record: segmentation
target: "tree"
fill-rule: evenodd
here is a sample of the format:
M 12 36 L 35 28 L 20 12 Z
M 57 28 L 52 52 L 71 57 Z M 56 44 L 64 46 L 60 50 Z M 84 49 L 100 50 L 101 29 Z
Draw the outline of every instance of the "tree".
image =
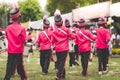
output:
M 1 3 L 0 4 L 0 28 L 1 26 L 4 30 L 5 28 L 8 24 L 9 19 L 10 15 L 9 17 L 9 12 L 11 8 L 12 7 L 8 4 L 3 2 Z
M 108 1 L 110 0 L 98 0 L 98 2 L 101 2 Z
M 74 2 L 73 4 L 69 1 L 71 0 L 48 0 L 47 7 L 47 11 L 50 12 L 50 15 L 53 15 L 55 10 L 58 9 L 62 12 L 60 13 L 63 13 L 70 12 L 72 8 L 73 9 L 76 7 Z
M 66 13 L 71 12 L 71 10 L 81 6 L 81 7 L 85 6 L 96 3 L 98 2 L 95 0 L 48 0 L 47 6 L 45 7 L 47 7 L 47 11 L 50 12 L 50 16 L 53 15 L 55 10 L 58 9 L 62 12 L 60 13 Z
M 113 3 L 119 2 L 120 0 L 98 0 L 98 2 L 100 2 L 111 1 Z
M 43 15 L 42 10 L 41 12 L 41 8 L 39 4 L 38 0 L 22 0 L 24 1 L 20 1 L 18 2 L 20 9 L 20 11 L 22 15 L 21 16 L 21 20 L 22 22 L 26 22 L 30 20 L 32 21 L 39 20 Z
M 111 0 L 112 2 L 113 3 L 120 2 L 120 0 Z

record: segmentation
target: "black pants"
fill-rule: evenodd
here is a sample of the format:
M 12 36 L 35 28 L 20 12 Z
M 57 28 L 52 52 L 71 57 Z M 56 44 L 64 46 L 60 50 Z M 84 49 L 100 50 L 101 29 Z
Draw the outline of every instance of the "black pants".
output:
M 90 51 L 86 51 L 88 52 L 80 52 L 81 56 L 81 63 L 83 71 L 82 69 L 82 75 L 86 75 L 87 73 L 88 63 L 89 59 Z
M 33 49 L 31 44 L 29 51 L 27 52 L 29 53 L 33 53 Z
M 10 80 L 11 77 L 15 70 L 16 68 L 17 70 L 17 71 L 21 78 L 21 80 L 27 80 L 26 73 L 24 69 L 23 61 L 23 57 L 22 53 L 20 54 L 12 54 L 8 53 L 8 57 L 6 70 L 6 74 L 4 80 Z
M 73 52 L 69 52 L 69 66 L 72 67 L 72 65 L 75 65 L 75 54 Z
M 104 49 L 97 49 L 98 59 L 98 64 L 99 62 L 98 69 L 100 71 L 105 71 L 108 63 L 109 52 L 108 48 Z
M 64 52 L 56 52 L 57 58 L 57 63 L 56 61 L 57 65 L 57 70 L 58 68 L 57 77 L 60 78 L 65 78 L 65 64 L 67 56 L 67 51 L 62 51 Z
M 50 65 L 50 59 L 51 49 L 47 49 L 49 50 L 40 50 L 40 63 L 42 70 L 43 73 L 48 73 L 49 63 Z
M 75 46 L 74 44 L 75 56 L 75 60 L 77 60 L 78 62 L 79 58 L 78 60 L 79 56 L 78 45 L 77 43 Z

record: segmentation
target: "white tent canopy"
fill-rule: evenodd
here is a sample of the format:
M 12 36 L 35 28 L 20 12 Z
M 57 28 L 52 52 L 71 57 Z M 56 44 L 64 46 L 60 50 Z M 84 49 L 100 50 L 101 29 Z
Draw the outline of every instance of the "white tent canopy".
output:
M 39 21 L 35 21 L 29 22 L 29 26 L 28 27 L 30 28 L 40 30 L 38 29 L 42 30 L 43 29 L 42 24 L 42 20 L 37 20 Z
M 103 16 L 109 16 L 110 8 L 110 2 L 108 1 L 106 2 L 99 3 L 92 5 L 88 6 L 79 8 L 77 9 L 72 10 L 73 16 L 73 20 L 78 21 L 80 18 L 89 19 L 97 18 Z
M 43 20 L 41 18 L 41 20 L 29 22 L 29 28 L 36 29 L 38 29 L 43 30 L 42 24 L 43 26 Z M 65 19 L 67 19 L 71 22 L 69 23 L 72 24 L 72 13 L 69 13 L 65 14 L 60 15 L 62 16 L 63 21 L 63 23 Z M 48 17 L 49 22 L 50 20 L 51 25 L 55 24 L 54 23 L 54 16 L 50 16 L 52 17 Z
M 89 19 L 96 18 L 103 16 L 119 16 L 120 18 L 120 2 L 116 3 L 110 5 L 110 2 L 108 1 L 106 2 L 100 3 L 84 7 L 83 7 L 76 9 L 72 10 L 72 12 L 66 14 L 62 14 L 61 13 L 62 17 L 64 23 L 65 19 L 67 19 L 71 22 L 69 23 L 72 24 L 72 20 L 79 20 L 81 18 Z M 29 27 L 33 28 L 34 29 L 41 29 L 42 30 L 43 29 L 42 24 L 43 26 L 42 20 L 43 22 L 42 18 L 41 20 L 29 22 Z M 54 16 L 50 16 L 52 17 L 48 17 L 49 22 L 50 20 L 51 25 L 55 24 L 54 23 Z
M 120 17 L 120 2 L 112 4 L 111 3 L 110 10 L 110 16 L 115 16 Z

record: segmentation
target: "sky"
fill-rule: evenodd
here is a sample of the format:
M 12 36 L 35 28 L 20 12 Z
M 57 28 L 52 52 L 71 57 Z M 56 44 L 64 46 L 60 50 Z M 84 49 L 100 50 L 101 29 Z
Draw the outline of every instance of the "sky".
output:
M 46 4 L 46 1 L 48 0 L 37 0 L 39 1 L 42 8 L 43 10 Z M 6 2 L 11 3 L 15 3 L 20 0 L 0 0 L 0 2 Z M 22 1 L 23 0 L 21 0 L 21 1 Z

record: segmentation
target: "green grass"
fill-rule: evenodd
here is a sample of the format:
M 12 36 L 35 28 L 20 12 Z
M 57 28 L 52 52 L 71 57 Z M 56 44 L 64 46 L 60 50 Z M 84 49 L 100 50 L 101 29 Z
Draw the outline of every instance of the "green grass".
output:
M 79 62 L 80 66 L 76 66 L 73 68 L 69 68 L 69 58 L 67 58 L 66 67 L 66 80 L 120 80 L 120 59 L 118 58 L 110 58 L 109 61 L 109 71 L 108 73 L 103 75 L 99 75 L 97 74 L 98 66 L 97 57 L 95 56 L 94 55 L 92 64 L 88 66 L 88 75 L 87 77 L 83 77 L 81 74 L 82 69 L 81 68 L 81 64 L 79 60 Z M 29 64 L 27 61 L 25 56 L 24 59 L 24 64 L 28 79 L 31 80 L 54 80 L 55 76 L 56 76 L 56 72 L 54 70 L 54 62 L 51 61 L 49 69 L 49 73 L 46 75 L 42 75 L 41 70 L 41 68 L 39 64 L 39 52 L 37 51 L 35 51 L 34 55 L 31 55 L 31 58 Z M 7 56 L 7 53 L 3 53 L 1 54 L 0 55 L 0 80 L 4 80 L 3 79 L 5 75 L 6 67 Z M 17 73 L 17 71 L 15 75 L 15 76 L 10 79 L 13 80 L 20 80 L 20 78 Z

